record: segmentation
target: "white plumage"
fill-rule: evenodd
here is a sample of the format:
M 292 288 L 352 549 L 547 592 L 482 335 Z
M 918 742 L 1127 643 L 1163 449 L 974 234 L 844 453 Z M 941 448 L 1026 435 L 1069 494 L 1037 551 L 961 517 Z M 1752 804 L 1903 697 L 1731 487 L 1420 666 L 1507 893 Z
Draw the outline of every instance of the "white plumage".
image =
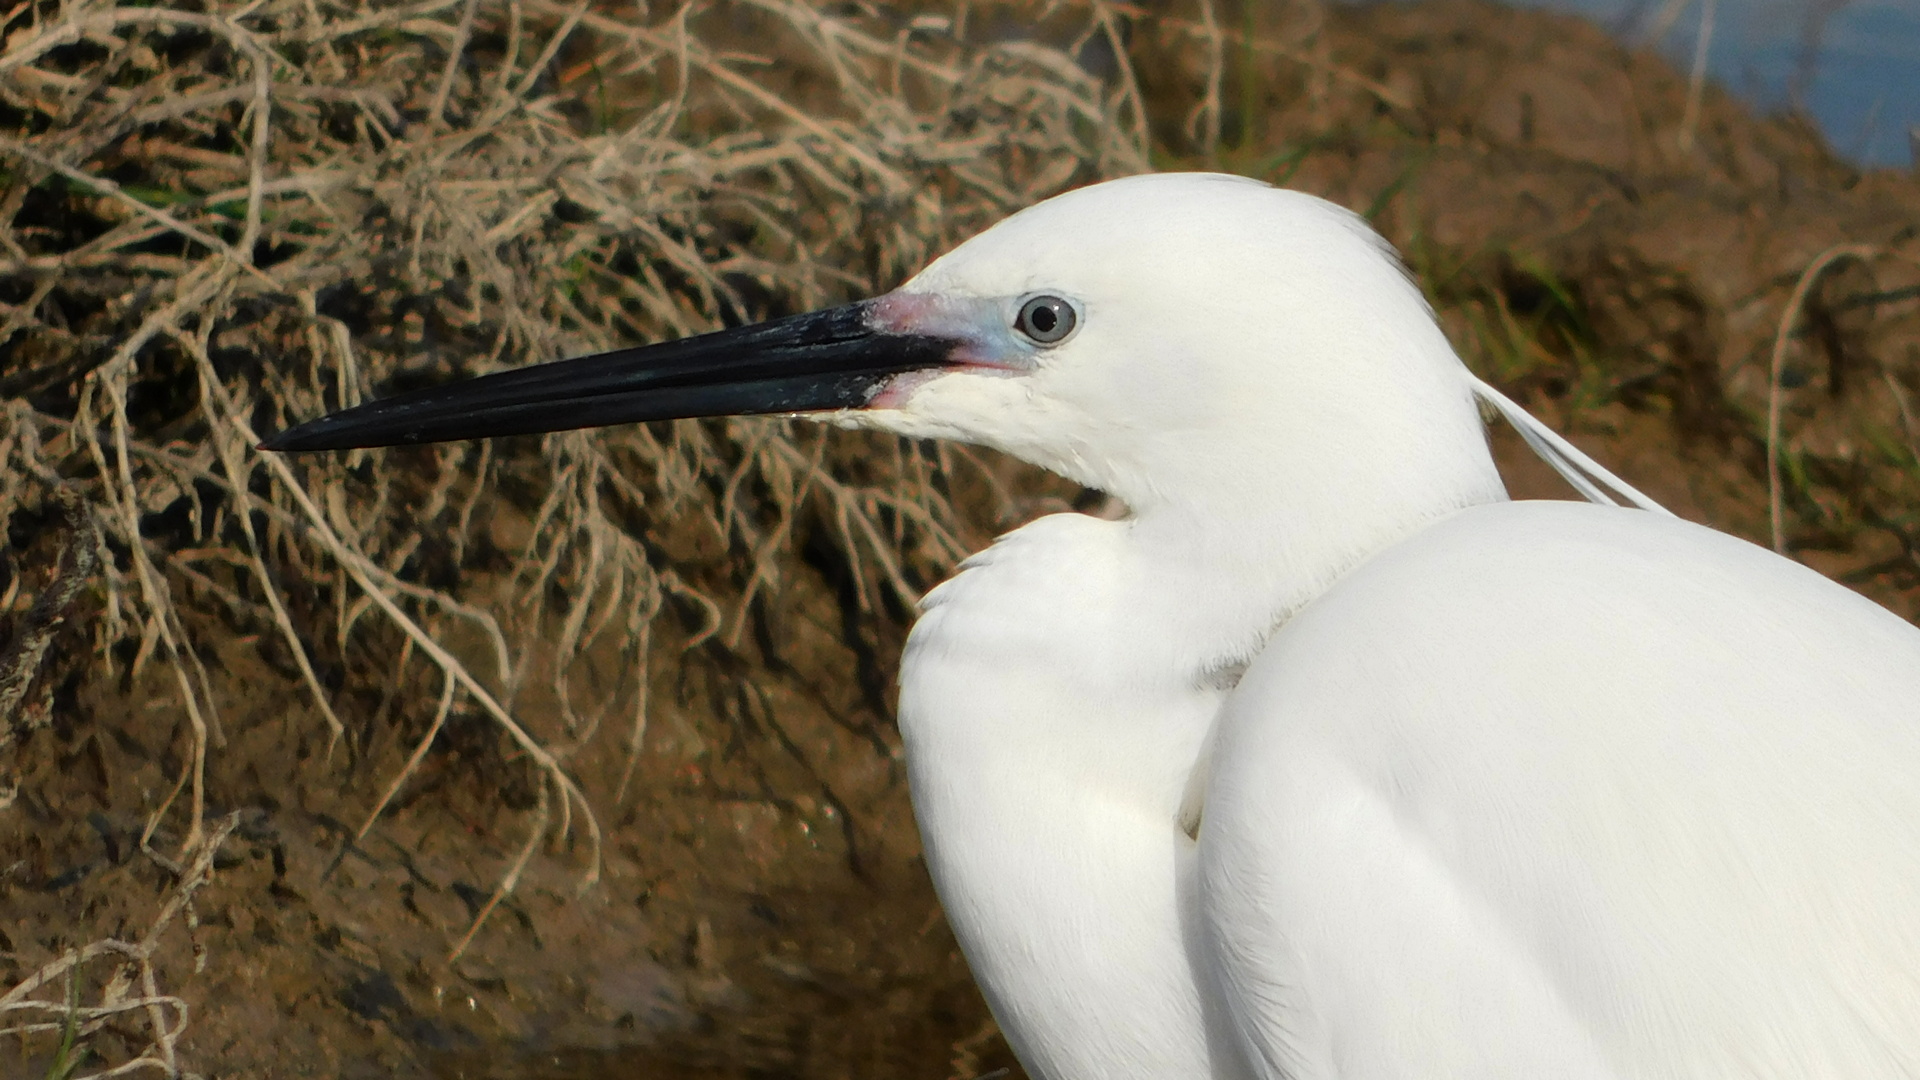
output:
M 1920 1075 L 1919 790 L 1912 782 L 1920 759 L 1920 634 L 1884 610 L 1763 549 L 1700 527 L 1637 512 L 1540 502 L 1472 508 L 1433 526 L 1346 577 L 1277 632 L 1225 708 L 1200 858 L 1200 902 L 1230 1013 L 1271 1076 L 1891 1077 Z
M 839 422 L 995 446 L 1123 499 L 1125 519 L 1049 516 L 1003 538 L 928 596 L 902 665 L 901 724 L 928 861 L 955 932 L 1008 1039 L 1037 1080 L 1915 1077 L 1920 1065 L 1920 631 L 1774 553 L 1668 516 L 1468 374 L 1388 248 L 1354 215 L 1309 197 L 1227 177 L 1171 174 L 1098 184 L 1020 213 L 962 246 L 856 316 L 875 334 L 941 352 L 804 398 Z M 1487 450 L 1476 395 L 1493 403 L 1589 498 L 1644 507 L 1508 502 Z M 422 428 L 453 399 L 401 403 L 367 430 L 416 438 L 482 434 L 505 426 Z M 748 408 L 780 406 L 759 368 Z

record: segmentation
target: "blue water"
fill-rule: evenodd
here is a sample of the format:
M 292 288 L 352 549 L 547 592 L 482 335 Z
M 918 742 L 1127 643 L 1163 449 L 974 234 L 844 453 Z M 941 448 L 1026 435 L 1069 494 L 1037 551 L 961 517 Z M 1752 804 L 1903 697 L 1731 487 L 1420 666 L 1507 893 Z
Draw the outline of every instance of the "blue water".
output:
M 1848 159 L 1872 166 L 1920 167 L 1920 60 L 1920 0 L 1717 0 L 1714 31 L 1709 40 L 1708 69 L 1720 84 L 1765 110 L 1784 109 L 1795 102 L 1822 127 L 1834 149 Z M 1509 0 L 1521 6 L 1554 8 L 1583 14 L 1630 41 L 1647 42 L 1666 0 Z M 1685 70 L 1691 67 L 1703 0 L 1688 0 L 1687 6 L 1658 44 Z M 1810 54 L 1804 45 L 1810 27 L 1818 27 L 1818 48 Z

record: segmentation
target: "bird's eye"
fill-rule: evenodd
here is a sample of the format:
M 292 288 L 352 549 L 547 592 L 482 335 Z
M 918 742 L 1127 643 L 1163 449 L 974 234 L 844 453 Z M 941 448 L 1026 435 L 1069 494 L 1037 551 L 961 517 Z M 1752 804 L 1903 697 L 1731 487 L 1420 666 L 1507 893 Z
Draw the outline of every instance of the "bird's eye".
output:
M 1038 344 L 1049 345 L 1060 342 L 1072 332 L 1078 317 L 1069 301 L 1053 296 L 1038 296 L 1024 302 L 1014 324 L 1017 330 Z

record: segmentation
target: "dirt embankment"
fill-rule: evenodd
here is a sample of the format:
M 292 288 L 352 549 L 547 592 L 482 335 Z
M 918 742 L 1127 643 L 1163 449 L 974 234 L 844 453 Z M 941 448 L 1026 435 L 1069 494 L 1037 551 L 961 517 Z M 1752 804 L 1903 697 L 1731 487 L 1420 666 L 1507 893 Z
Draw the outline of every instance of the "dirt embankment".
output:
M 1290 69 L 1248 96 L 1252 107 L 1234 115 L 1229 81 L 1222 125 L 1231 134 L 1251 114 L 1253 147 L 1215 151 L 1234 166 L 1321 193 L 1367 212 L 1406 254 L 1470 365 L 1506 385 L 1679 512 L 1795 553 L 1911 617 L 1915 612 L 1915 395 L 1920 392 L 1920 186 L 1911 172 L 1858 171 L 1835 159 L 1814 132 L 1794 118 L 1760 119 L 1711 85 L 1690 115 L 1686 77 L 1657 56 L 1626 50 L 1583 21 L 1451 1 L 1331 12 Z M 1767 443 L 1777 445 L 1779 524 L 1771 522 Z M 1513 460 L 1517 491 L 1546 493 L 1532 470 Z
M 958 236 L 1059 187 L 1142 167 L 1213 164 L 1321 193 L 1366 212 L 1401 246 L 1468 360 L 1676 510 L 1760 540 L 1781 545 L 1911 616 L 1917 607 L 1914 394 L 1920 394 L 1920 186 L 1911 175 L 1852 171 L 1793 120 L 1757 120 L 1712 88 L 1691 115 L 1683 76 L 1576 21 L 1465 2 L 1356 9 L 1053 10 L 832 14 L 766 0 L 679 14 L 444 2 L 373 15 L 293 3 L 228 8 L 19 8 L 0 54 L 4 237 L 0 474 L 10 643 L 48 625 L 52 648 L 5 653 L 23 691 L 0 729 L 0 1026 L 47 1025 L 0 1041 L 0 1076 L 82 1073 L 132 1060 L 217 1076 L 978 1076 L 1014 1066 L 971 986 L 919 867 L 888 697 L 910 597 L 996 530 L 1084 495 L 985 456 L 744 421 L 275 465 L 251 455 L 249 432 L 440 373 L 674 334 L 886 288 Z M 1550 475 L 1497 435 L 1516 493 L 1561 495 Z M 70 605 L 54 584 L 76 536 L 102 563 Z M 94 508 L 90 525 L 68 528 L 56 481 Z

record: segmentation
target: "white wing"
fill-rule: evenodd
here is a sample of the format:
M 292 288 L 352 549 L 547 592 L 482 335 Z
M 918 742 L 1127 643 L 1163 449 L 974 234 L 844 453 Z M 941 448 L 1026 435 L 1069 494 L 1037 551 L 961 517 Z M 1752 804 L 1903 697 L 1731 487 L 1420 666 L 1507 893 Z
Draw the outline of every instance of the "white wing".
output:
M 1200 840 L 1203 918 L 1233 1020 L 1260 1072 L 1269 1077 L 1846 1077 L 1920 1076 L 1920 632 L 1873 604 L 1753 545 L 1666 517 L 1571 503 L 1518 503 L 1470 509 L 1362 566 L 1282 628 L 1227 702 Z

